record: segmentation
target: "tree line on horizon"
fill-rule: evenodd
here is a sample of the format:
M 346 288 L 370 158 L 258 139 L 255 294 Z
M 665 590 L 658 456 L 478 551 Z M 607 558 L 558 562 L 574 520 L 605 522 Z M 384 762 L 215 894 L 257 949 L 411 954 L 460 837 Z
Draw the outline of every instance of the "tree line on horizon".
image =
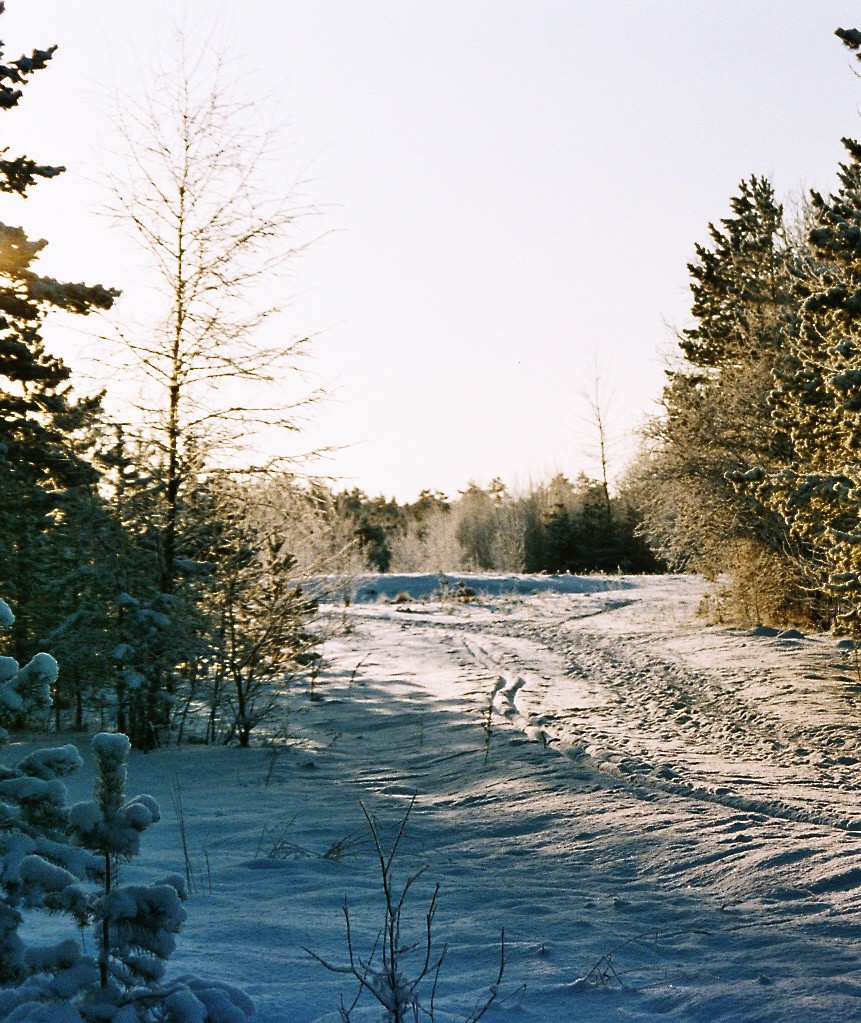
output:
M 313 493 L 331 523 L 340 523 L 335 533 L 351 539 L 355 571 L 418 572 L 491 571 L 521 573 L 652 573 L 666 570 L 665 563 L 652 551 L 640 530 L 641 514 L 623 486 L 614 494 L 599 481 L 581 474 L 572 481 L 559 472 L 546 483 L 534 483 L 522 491 L 512 491 L 497 477 L 485 489 L 472 481 L 454 500 L 437 491 L 424 490 L 415 501 L 402 503 L 382 497 L 370 498 L 358 488 L 342 491 L 317 488 Z

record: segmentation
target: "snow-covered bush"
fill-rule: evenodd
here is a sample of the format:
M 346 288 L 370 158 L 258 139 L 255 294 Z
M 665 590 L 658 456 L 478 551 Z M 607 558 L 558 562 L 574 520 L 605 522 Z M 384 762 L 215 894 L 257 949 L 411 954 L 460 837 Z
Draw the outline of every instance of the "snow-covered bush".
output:
M 185 883 L 176 876 L 151 885 L 118 885 L 118 867 L 139 852 L 141 834 L 159 819 L 159 807 L 150 795 L 125 799 L 126 763 L 131 744 L 125 735 L 101 733 L 92 740 L 97 767 L 95 798 L 67 808 L 63 778 L 83 766 L 75 746 L 38 750 L 10 766 L 0 766 L 0 1020 L 15 1023 L 243 1023 L 253 1015 L 253 1004 L 242 992 L 226 984 L 187 977 L 165 980 L 166 963 L 175 948 L 175 936 L 185 920 Z M 41 653 L 21 669 L 12 658 L 0 658 L 0 722 L 46 702 L 48 689 L 56 676 L 56 663 Z M 93 926 L 97 956 L 88 955 L 80 938 L 72 937 L 41 946 L 27 944 L 19 932 L 27 913 L 38 910 L 67 915 L 81 935 Z M 7 605 L 0 600 L 0 624 L 11 625 L 12 616 Z

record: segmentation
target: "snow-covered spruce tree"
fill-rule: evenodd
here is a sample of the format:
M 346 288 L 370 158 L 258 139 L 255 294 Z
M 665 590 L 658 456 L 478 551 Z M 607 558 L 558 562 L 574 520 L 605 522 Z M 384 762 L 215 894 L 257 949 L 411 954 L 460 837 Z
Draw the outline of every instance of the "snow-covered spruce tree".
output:
M 127 801 L 125 797 L 126 761 L 131 744 L 125 735 L 102 733 L 92 739 L 98 769 L 95 799 L 72 806 L 69 816 L 71 833 L 81 846 L 94 854 L 103 866 L 102 882 L 89 911 L 98 935 L 98 988 L 89 982 L 80 993 L 79 1012 L 85 1021 L 110 1019 L 118 1023 L 240 1023 L 253 1015 L 253 1004 L 240 990 L 222 982 L 183 976 L 172 981 L 165 979 L 165 965 L 175 947 L 175 937 L 187 916 L 182 903 L 186 896 L 185 882 L 176 875 L 152 885 L 117 885 L 117 867 L 138 853 L 141 833 L 159 818 L 159 808 L 151 796 L 141 795 Z
M 774 372 L 787 365 L 797 303 L 791 284 L 800 258 L 785 229 L 783 210 L 767 180 L 756 176 L 741 182 L 731 204 L 732 215 L 709 227 L 710 244 L 696 246 L 696 260 L 690 264 L 693 325 L 678 336 L 683 361 L 670 375 L 663 397 L 664 414 L 649 426 L 649 456 L 640 465 L 646 480 L 646 534 L 670 563 L 678 567 L 691 566 L 713 578 L 726 574 L 730 580 L 730 614 L 753 619 L 795 617 L 806 614 L 803 562 L 788 556 L 793 547 L 781 510 L 764 503 L 753 490 L 736 488 L 731 478 L 755 467 L 782 468 L 792 456 L 790 437 L 775 424 L 769 400 Z
M 175 947 L 175 936 L 185 919 L 183 881 L 174 877 L 153 885 L 118 885 L 118 866 L 139 852 L 140 834 L 159 819 L 159 808 L 150 795 L 125 800 L 126 759 L 131 745 L 125 735 L 102 733 L 92 739 L 98 770 L 95 798 L 68 808 L 62 778 L 83 766 L 75 747 L 37 750 L 10 767 L 0 767 L 0 1017 L 11 1023 L 239 1023 L 252 1017 L 253 1005 L 243 993 L 226 984 L 186 976 L 165 980 L 165 964 Z M 56 661 L 41 652 L 22 668 L 12 658 L 0 658 L 0 721 L 47 705 L 57 672 Z M 87 955 L 79 938 L 71 937 L 45 946 L 28 945 L 19 934 L 26 913 L 38 910 L 67 914 L 80 934 L 93 925 L 98 956 Z M 0 600 L 0 624 L 10 628 L 14 619 L 7 605 Z
M 772 398 L 776 419 L 791 439 L 794 456 L 790 464 L 776 472 L 762 466 L 747 473 L 738 481 L 786 519 L 794 542 L 804 550 L 818 590 L 835 602 L 834 615 L 855 633 L 861 626 L 861 244 L 861 143 L 843 139 L 849 159 L 839 167 L 839 189 L 827 198 L 817 193 L 811 194 L 815 221 L 809 237 L 812 255 L 796 285 L 801 298 L 799 335 L 792 344 L 793 360 L 777 373 Z
M 62 984 L 80 970 L 81 952 L 78 942 L 62 942 L 49 948 L 29 948 L 18 934 L 24 920 L 23 911 L 39 908 L 69 912 L 83 926 L 88 913 L 84 879 L 98 877 L 100 863 L 89 853 L 71 844 L 65 790 L 60 779 L 77 770 L 82 762 L 74 746 L 38 751 L 13 766 L 0 767 L 0 976 L 0 1018 L 40 1019 L 35 1005 L 26 1015 L 22 1006 L 39 1000 L 39 993 L 59 983 L 52 1000 L 59 1001 Z M 42 652 L 21 668 L 10 656 L 0 660 L 0 741 L 6 738 L 5 724 L 50 705 L 50 690 L 57 677 L 57 662 Z M 0 600 L 0 625 L 10 629 L 15 621 L 7 605 Z

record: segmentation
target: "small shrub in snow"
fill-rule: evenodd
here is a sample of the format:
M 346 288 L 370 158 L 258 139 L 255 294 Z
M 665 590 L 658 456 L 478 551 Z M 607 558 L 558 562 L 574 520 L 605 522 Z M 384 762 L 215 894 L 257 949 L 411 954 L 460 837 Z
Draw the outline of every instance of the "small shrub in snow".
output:
M 346 926 L 347 964 L 336 965 L 306 948 L 306 952 L 332 973 L 353 977 L 357 984 L 355 996 L 349 1006 L 342 997 L 339 1012 L 344 1023 L 350 1023 L 362 997 L 366 993 L 382 1008 L 381 1023 L 417 1023 L 421 1019 L 435 1023 L 435 998 L 440 974 L 447 950 L 446 946 L 436 949 L 432 932 L 439 891 L 437 883 L 425 914 L 423 936 L 415 941 L 408 940 L 404 933 L 404 910 L 410 891 L 427 869 L 422 868 L 411 876 L 399 890 L 394 882 L 393 863 L 415 802 L 415 795 L 406 811 L 391 849 L 385 853 L 376 824 L 363 803 L 359 803 L 370 831 L 380 868 L 380 880 L 383 899 L 383 921 L 370 953 L 364 955 L 355 947 L 349 906 L 345 899 L 343 910 Z M 503 933 L 498 974 L 487 995 L 462 1022 L 477 1023 L 493 1004 L 503 1000 L 500 989 L 506 965 L 504 931 Z
M 436 592 L 435 596 L 440 600 L 444 602 L 450 601 L 456 603 L 461 603 L 465 604 L 474 602 L 476 598 L 476 592 L 459 579 L 451 580 L 443 574 L 439 578 L 439 588 Z
M 126 762 L 131 744 L 125 735 L 102 733 L 92 740 L 98 770 L 94 798 L 68 808 L 62 779 L 83 765 L 74 746 L 34 751 L 13 766 L 0 766 L 0 1020 L 10 1023 L 245 1023 L 253 1014 L 253 1003 L 240 991 L 226 984 L 187 977 L 165 980 L 166 963 L 175 948 L 175 938 L 185 919 L 185 881 L 174 876 L 152 885 L 118 885 L 118 867 L 139 852 L 141 834 L 160 818 L 158 805 L 150 795 L 125 798 Z M 46 655 L 39 655 L 21 669 L 8 657 L 0 665 L 0 724 L 43 703 L 56 676 L 56 664 Z M 97 956 L 88 955 L 78 937 L 40 946 L 26 943 L 20 933 L 26 913 L 36 910 L 68 915 L 81 934 L 93 926 Z M 0 600 L 0 621 L 8 625 L 12 615 Z

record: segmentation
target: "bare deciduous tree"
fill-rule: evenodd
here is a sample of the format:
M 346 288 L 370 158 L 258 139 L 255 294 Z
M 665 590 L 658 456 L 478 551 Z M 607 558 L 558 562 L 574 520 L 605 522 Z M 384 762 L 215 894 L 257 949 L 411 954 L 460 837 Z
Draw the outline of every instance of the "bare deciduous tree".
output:
M 606 385 L 606 374 L 600 365 L 596 355 L 593 362 L 592 375 L 588 385 L 581 392 L 581 398 L 585 406 L 584 419 L 593 432 L 593 448 L 598 464 L 600 472 L 599 482 L 601 486 L 608 523 L 612 523 L 613 516 L 609 485 L 609 461 L 611 454 L 612 440 L 609 433 L 609 423 L 611 396 Z
M 174 591 L 181 534 L 181 492 L 192 465 L 211 465 L 227 447 L 241 446 L 253 462 L 253 441 L 265 432 L 295 429 L 298 408 L 313 398 L 287 399 L 287 379 L 294 376 L 307 338 L 283 338 L 273 320 L 283 308 L 284 275 L 302 245 L 296 241 L 296 221 L 314 211 L 298 200 L 296 187 L 274 192 L 266 173 L 276 152 L 277 133 L 266 126 L 256 102 L 242 99 L 222 57 L 207 46 L 192 60 L 184 36 L 177 31 L 176 57 L 155 72 L 142 100 L 122 99 L 117 119 L 123 168 L 111 177 L 111 214 L 133 232 L 145 255 L 153 287 L 153 314 L 148 328 L 121 331 L 125 348 L 142 379 L 138 406 L 159 446 L 163 463 L 161 588 L 166 594 Z

